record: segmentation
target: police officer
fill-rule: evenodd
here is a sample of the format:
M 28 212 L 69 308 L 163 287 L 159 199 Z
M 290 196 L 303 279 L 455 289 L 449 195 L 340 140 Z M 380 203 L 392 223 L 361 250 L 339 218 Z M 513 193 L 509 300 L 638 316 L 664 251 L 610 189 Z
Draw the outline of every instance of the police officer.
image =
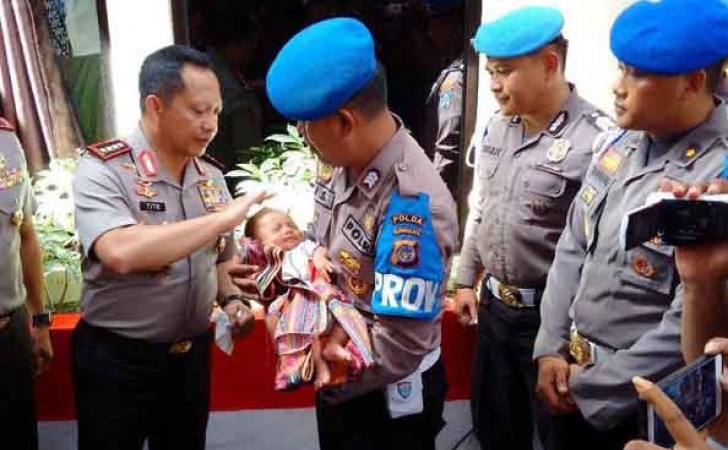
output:
M 79 162 L 75 180 L 76 218 L 83 255 L 82 319 L 73 333 L 72 354 L 80 449 L 140 449 L 147 438 L 150 449 L 204 449 L 210 397 L 210 314 L 216 297 L 240 332 L 250 327 L 253 318 L 227 274 L 225 265 L 235 251 L 231 230 L 243 220 L 251 204 L 263 198 L 263 194 L 231 200 L 220 171 L 199 158 L 216 132 L 217 116 L 221 108 L 220 87 L 206 55 L 184 46 L 171 46 L 155 51 L 144 60 L 139 77 L 142 117 L 138 126 L 126 140 L 115 139 L 89 146 Z
M 388 111 L 385 75 L 375 58 L 373 37 L 363 23 L 351 18 L 333 18 L 310 26 L 293 37 L 278 54 L 267 75 L 267 92 L 274 107 L 284 116 L 299 121 L 306 138 L 321 158 L 316 181 L 313 234 L 318 243 L 326 247 L 337 269 L 336 281 L 369 322 L 376 366 L 361 375 L 361 379 L 319 392 L 316 408 L 321 449 L 434 449 L 435 437 L 443 425 L 442 414 L 445 390 L 444 372 L 440 356 L 440 324 L 442 301 L 450 259 L 457 237 L 457 220 L 452 198 L 421 148 L 408 133 L 400 119 Z
M 433 84 L 426 100 L 426 122 L 424 132 L 423 148 L 435 165 L 456 200 L 458 199 L 463 96 L 465 66 L 462 56 L 453 57 L 462 51 L 462 40 L 463 4 L 462 0 L 426 0 L 425 4 L 429 13 L 429 23 L 430 53 L 446 54 L 447 67 L 442 70 Z
M 674 266 L 673 249 L 655 239 L 626 252 L 619 244 L 620 222 L 627 211 L 643 205 L 647 195 L 656 190 L 662 177 L 690 184 L 717 178 L 728 150 L 725 139 L 728 125 L 725 108 L 713 95 L 721 77 L 723 59 L 728 51 L 728 5 L 719 0 L 665 0 L 658 2 L 643 0 L 630 5 L 616 19 L 611 30 L 610 47 L 619 61 L 619 74 L 613 87 L 617 123 L 622 130 L 606 136 L 595 145 L 595 157 L 567 218 L 567 225 L 558 246 L 541 307 L 542 319 L 534 351 L 539 367 L 538 393 L 558 415 L 553 423 L 551 447 L 561 449 L 582 448 L 586 441 L 591 448 L 621 449 L 625 442 L 638 435 L 638 402 L 630 380 L 635 374 L 656 380 L 681 366 L 680 323 L 683 290 Z
M 471 404 L 475 429 L 483 449 L 531 449 L 535 431 L 544 431 L 547 415 L 535 396 L 536 371 L 532 361 L 533 344 L 540 320 L 538 309 L 558 238 L 564 226 L 567 211 L 591 159 L 591 144 L 608 119 L 593 105 L 582 99 L 564 75 L 567 42 L 561 33 L 564 22 L 562 14 L 554 8 L 529 6 L 511 11 L 495 21 L 481 25 L 474 38 L 475 49 L 488 57 L 486 67 L 491 77 L 491 91 L 502 109 L 491 118 L 478 156 L 477 171 L 479 190 L 476 205 L 470 215 L 476 224 L 466 239 L 460 260 L 457 281 L 456 310 L 464 323 L 476 321 L 476 281 L 480 272 L 485 269 L 477 317 L 478 335 L 473 370 Z
M 44 310 L 43 297 L 43 274 L 41 262 L 41 250 L 32 221 L 36 206 L 32 191 L 23 150 L 9 122 L 0 117 L 0 238 L 2 242 L 2 267 L 0 271 L 0 368 L 0 440 L 5 448 L 22 449 L 38 449 L 38 443 L 34 391 L 34 377 L 46 372 L 53 355 L 49 332 L 50 313 Z M 32 322 L 32 329 L 27 325 Z

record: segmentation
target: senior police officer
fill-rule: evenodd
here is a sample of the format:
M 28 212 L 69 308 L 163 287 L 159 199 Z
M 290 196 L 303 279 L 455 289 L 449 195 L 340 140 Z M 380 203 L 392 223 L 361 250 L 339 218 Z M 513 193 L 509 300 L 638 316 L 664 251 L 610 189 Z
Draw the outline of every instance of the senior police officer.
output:
M 76 219 L 83 255 L 82 319 L 73 334 L 73 371 L 78 419 L 80 449 L 140 449 L 147 438 L 150 449 L 204 449 L 210 397 L 210 314 L 216 297 L 240 331 L 252 325 L 252 315 L 240 300 L 240 295 L 227 274 L 225 263 L 235 251 L 231 230 L 243 220 L 251 204 L 262 199 L 262 194 L 231 201 L 221 172 L 200 158 L 216 131 L 221 104 L 219 83 L 205 54 L 183 46 L 171 46 L 155 51 L 144 60 L 139 77 L 142 117 L 137 129 L 125 140 L 116 139 L 89 146 L 80 161 L 75 179 Z
M 313 235 L 319 244 L 326 247 L 337 269 L 336 281 L 368 320 L 376 365 L 363 373 L 360 380 L 324 390 L 317 396 L 317 417 L 321 449 L 434 449 L 434 440 L 441 427 L 445 388 L 444 372 L 440 356 L 440 324 L 442 300 L 450 258 L 457 239 L 457 220 L 452 198 L 422 149 L 408 134 L 401 120 L 388 111 L 385 75 L 375 58 L 373 39 L 368 29 L 356 19 L 336 18 L 314 24 L 293 37 L 278 54 L 267 76 L 267 90 L 272 103 L 283 116 L 300 121 L 305 137 L 321 158 L 316 183 Z
M 0 276 L 0 368 L 0 440 L 5 448 L 37 450 L 38 443 L 34 393 L 34 377 L 46 371 L 53 354 L 49 333 L 50 314 L 44 310 L 43 297 L 43 275 L 41 261 L 41 249 L 34 229 L 33 218 L 35 204 L 23 150 L 9 122 L 0 117 L 0 237 L 3 241 Z M 28 327 L 29 320 L 32 324 L 32 329 Z
M 591 144 L 610 119 L 581 97 L 564 76 L 567 42 L 561 33 L 564 22 L 562 14 L 554 8 L 529 6 L 514 10 L 479 28 L 473 42 L 476 50 L 486 55 L 491 89 L 501 108 L 489 122 L 477 161 L 478 197 L 470 218 L 477 223 L 467 237 L 461 256 L 457 281 L 456 310 L 463 322 L 476 321 L 475 283 L 480 272 L 485 268 L 480 304 L 477 312 L 478 336 L 473 368 L 471 404 L 475 429 L 482 446 L 489 449 L 531 449 L 535 431 L 544 432 L 548 416 L 535 395 L 536 370 L 532 360 L 533 343 L 539 326 L 539 304 L 558 238 L 564 226 L 568 208 L 579 187 L 592 155 Z
M 690 184 L 717 178 L 728 150 L 726 139 L 728 124 L 725 107 L 713 95 L 721 79 L 722 63 L 728 48 L 728 5 L 721 0 L 663 0 L 659 2 L 641 0 L 626 8 L 616 19 L 611 30 L 610 47 L 619 61 L 619 74 L 613 87 L 617 122 L 621 130 L 603 138 L 568 216 L 567 226 L 559 242 L 542 304 L 542 321 L 534 351 L 539 367 L 538 392 L 558 415 L 553 425 L 551 447 L 561 449 L 582 448 L 586 441 L 593 448 L 617 449 L 637 434 L 637 400 L 630 380 L 634 374 L 657 379 L 682 365 L 680 350 L 680 324 L 682 291 L 674 265 L 673 250 L 656 239 L 626 252 L 619 244 L 620 221 L 626 212 L 643 204 L 647 195 L 656 190 L 662 177 Z

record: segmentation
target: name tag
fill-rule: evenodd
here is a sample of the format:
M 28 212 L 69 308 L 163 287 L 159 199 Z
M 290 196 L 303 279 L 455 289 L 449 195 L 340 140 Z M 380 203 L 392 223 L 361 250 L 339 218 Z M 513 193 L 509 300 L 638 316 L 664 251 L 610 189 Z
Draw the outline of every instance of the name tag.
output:
M 363 254 L 369 255 L 373 254 L 373 246 L 371 237 L 366 231 L 361 223 L 358 222 L 351 214 L 346 220 L 343 229 L 343 233 L 352 245 Z
M 403 277 L 395 274 L 375 272 L 375 286 L 371 302 L 372 312 L 376 314 L 406 317 L 421 320 L 433 320 L 440 310 L 440 282 L 414 277 Z
M 139 201 L 139 207 L 141 211 L 162 212 L 166 212 L 166 204 L 162 202 Z

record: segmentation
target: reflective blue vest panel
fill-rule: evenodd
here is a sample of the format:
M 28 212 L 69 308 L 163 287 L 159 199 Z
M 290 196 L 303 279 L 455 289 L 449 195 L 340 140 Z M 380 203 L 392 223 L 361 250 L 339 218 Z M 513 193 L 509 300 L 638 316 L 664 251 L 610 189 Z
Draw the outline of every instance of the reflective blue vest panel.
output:
M 441 287 L 443 280 L 443 264 L 433 225 L 429 204 L 429 196 L 423 193 L 413 196 L 404 197 L 394 192 L 382 223 L 376 245 L 374 262 L 375 276 L 375 285 L 371 303 L 372 311 L 376 314 L 406 317 L 421 320 L 433 320 L 441 310 Z

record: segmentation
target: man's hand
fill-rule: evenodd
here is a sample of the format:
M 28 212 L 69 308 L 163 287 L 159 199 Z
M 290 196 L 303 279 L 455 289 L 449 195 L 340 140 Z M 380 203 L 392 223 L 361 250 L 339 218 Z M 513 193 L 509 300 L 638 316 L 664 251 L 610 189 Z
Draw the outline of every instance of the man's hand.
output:
M 53 358 L 53 351 L 50 337 L 49 326 L 40 326 L 32 330 L 32 345 L 33 359 L 35 370 L 35 378 L 40 377 L 46 373 Z
M 536 390 L 538 395 L 544 402 L 547 406 L 550 412 L 554 414 L 564 414 L 575 410 L 576 406 L 570 397 L 569 390 L 569 380 L 571 369 L 570 365 L 564 358 L 556 356 L 545 356 L 538 359 L 538 378 Z
M 261 202 L 274 196 L 274 194 L 264 191 L 245 195 L 235 199 L 226 205 L 222 210 L 217 213 L 219 218 L 222 232 L 226 232 L 232 230 L 245 220 L 250 209 L 253 205 Z
M 454 311 L 459 320 L 462 325 L 477 325 L 478 321 L 478 312 L 477 299 L 474 289 L 462 288 L 456 291 L 454 302 Z
M 703 438 L 700 434 L 685 417 L 679 408 L 659 387 L 648 381 L 639 377 L 634 377 L 633 383 L 641 399 L 647 402 L 653 406 L 656 412 L 664 422 L 676 443 L 675 449 L 684 450 L 711 450 Z M 625 450 L 667 450 L 656 445 L 645 441 L 632 441 L 625 446 Z
M 255 317 L 251 310 L 244 305 L 240 300 L 233 300 L 225 306 L 224 311 L 227 314 L 232 325 L 232 333 L 233 337 L 239 337 L 249 333 L 252 330 L 255 323 Z
M 707 194 L 719 194 L 728 193 L 728 180 L 724 179 L 717 179 L 709 183 L 705 184 L 687 185 L 678 181 L 667 179 L 663 179 L 660 184 L 660 192 L 671 192 L 677 198 L 697 199 L 700 195 Z
M 320 278 L 327 283 L 331 283 L 331 278 L 330 274 L 334 272 L 335 268 L 333 264 L 328 257 L 328 249 L 323 246 L 318 246 L 314 251 L 312 257 L 313 264 L 316 270 L 316 276 Z
M 232 281 L 245 295 L 248 298 L 259 300 L 260 297 L 257 291 L 257 287 L 254 276 L 257 273 L 262 269 L 259 266 L 244 264 L 242 258 L 239 254 L 235 254 L 233 259 L 227 262 L 228 266 L 228 273 Z

